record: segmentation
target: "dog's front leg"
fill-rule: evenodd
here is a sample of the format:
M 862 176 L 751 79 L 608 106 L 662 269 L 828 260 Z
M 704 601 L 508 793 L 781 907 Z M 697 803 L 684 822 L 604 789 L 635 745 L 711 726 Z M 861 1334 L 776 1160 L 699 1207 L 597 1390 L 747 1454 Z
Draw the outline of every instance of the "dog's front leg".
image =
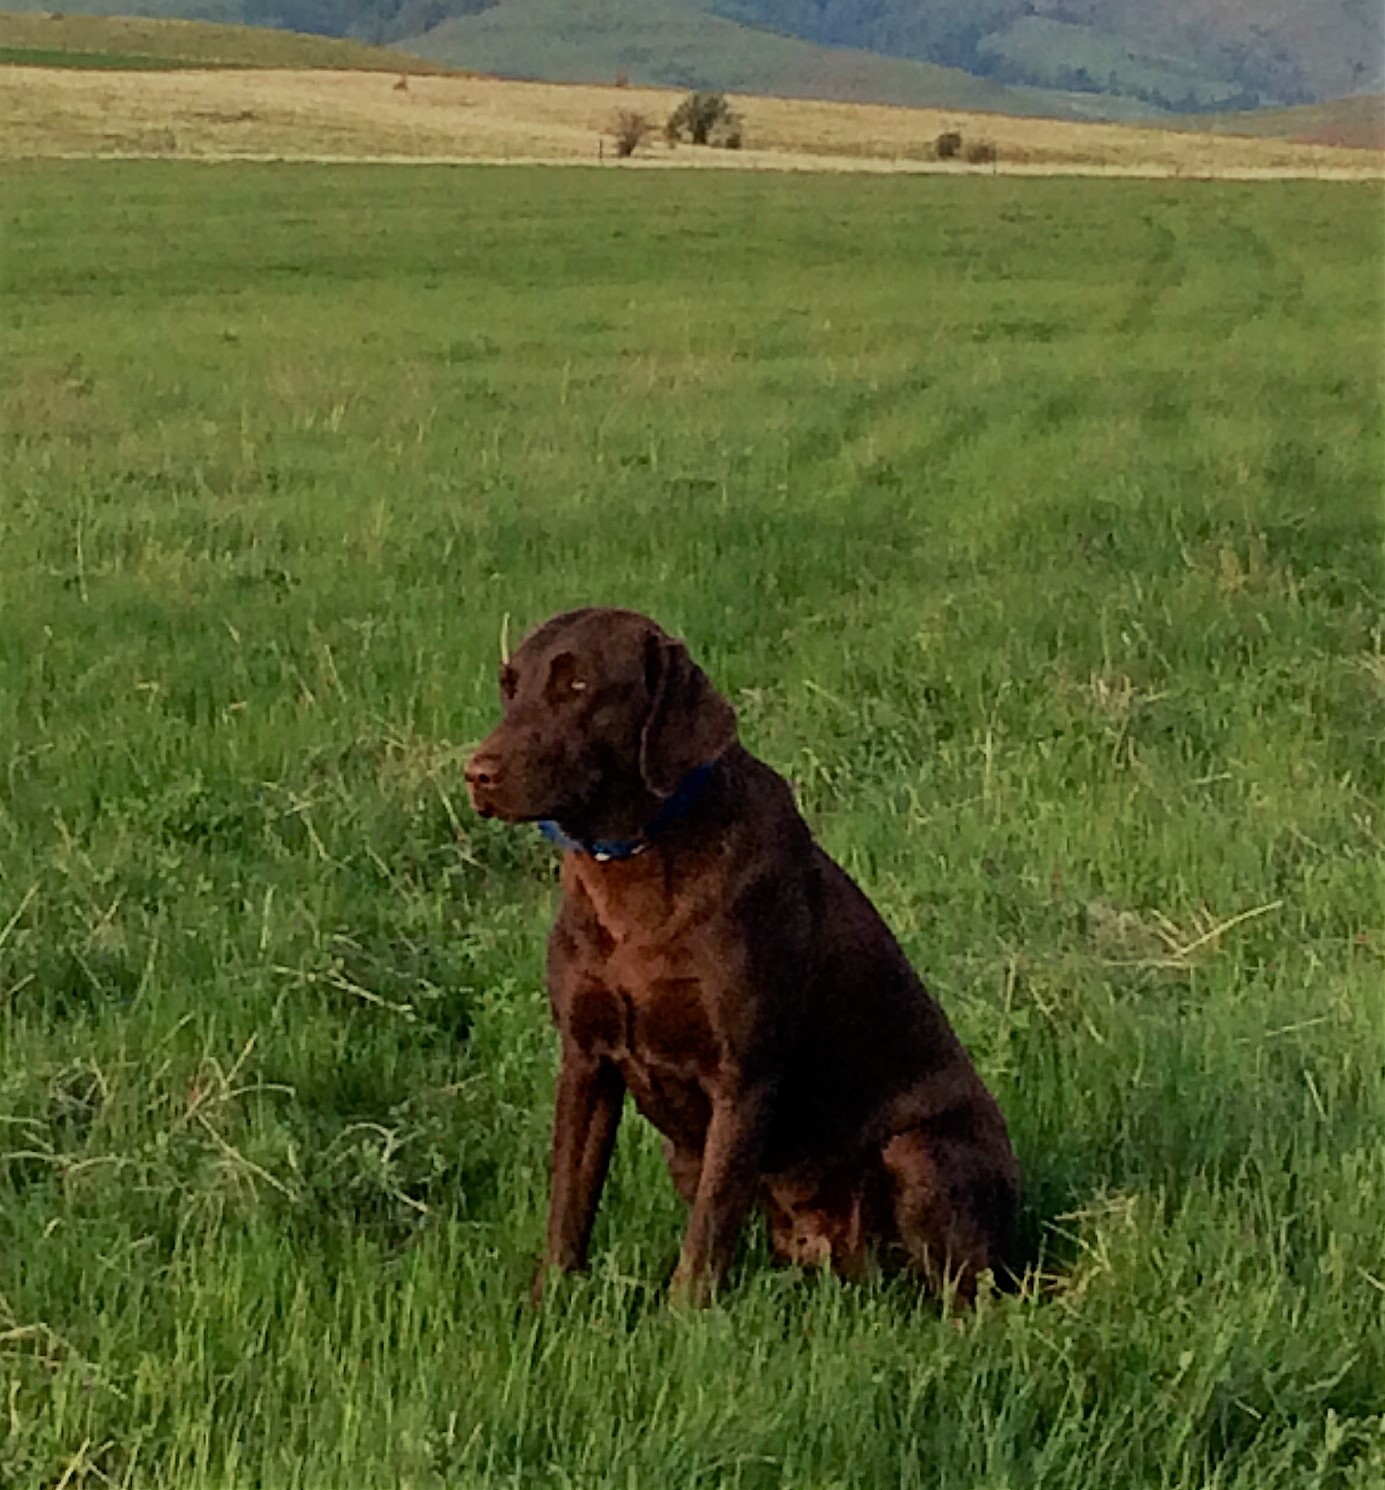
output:
M 581 1051 L 565 1042 L 558 1082 L 553 1126 L 552 1179 L 545 1258 L 535 1282 L 535 1299 L 541 1293 L 544 1271 L 552 1265 L 568 1271 L 584 1268 L 598 1201 L 607 1173 L 619 1122 L 625 1089 L 621 1074 L 612 1064 Z
M 713 1290 L 724 1278 L 732 1261 L 735 1245 L 759 1189 L 761 1153 L 774 1091 L 769 1082 L 736 1085 L 715 1097 L 706 1137 L 698 1186 L 672 1287 L 674 1302 L 702 1305 Z

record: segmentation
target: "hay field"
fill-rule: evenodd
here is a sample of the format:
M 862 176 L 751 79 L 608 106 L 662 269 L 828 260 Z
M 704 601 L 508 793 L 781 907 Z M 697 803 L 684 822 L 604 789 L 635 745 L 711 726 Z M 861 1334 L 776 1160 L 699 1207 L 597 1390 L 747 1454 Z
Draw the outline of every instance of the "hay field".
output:
M 406 90 L 381 74 L 277 69 L 160 73 L 0 67 L 0 154 L 10 158 L 133 157 L 572 162 L 611 159 L 609 129 L 618 110 L 636 110 L 662 122 L 679 96 L 667 90 L 524 83 L 473 77 L 411 77 Z M 1385 152 L 1311 146 L 1278 140 L 1206 136 L 1124 126 L 785 99 L 737 99 L 750 147 L 740 153 L 668 148 L 660 140 L 642 149 L 639 163 L 770 169 L 976 170 L 932 160 L 932 141 L 946 128 L 995 145 L 999 172 L 1176 176 L 1365 178 L 1385 176 Z
M 1205 133 L 1281 138 L 1301 143 L 1311 143 L 1361 149 L 1385 149 L 1385 95 L 1370 94 L 1339 99 L 1328 103 L 1283 109 L 1247 111 L 1177 121 L 1179 127 Z

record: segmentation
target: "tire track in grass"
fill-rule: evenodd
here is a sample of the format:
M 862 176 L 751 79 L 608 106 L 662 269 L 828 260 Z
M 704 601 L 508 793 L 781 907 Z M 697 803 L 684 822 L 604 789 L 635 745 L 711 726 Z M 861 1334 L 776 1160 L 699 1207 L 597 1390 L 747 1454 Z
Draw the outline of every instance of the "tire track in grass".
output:
M 1225 206 L 1219 215 L 1221 224 L 1241 256 L 1253 266 L 1255 274 L 1253 298 L 1247 312 L 1247 319 L 1255 319 L 1271 311 L 1290 320 L 1301 320 L 1304 312 L 1305 280 L 1303 269 L 1292 256 L 1286 245 L 1272 241 L 1265 233 L 1240 217 L 1233 218 Z
M 1152 210 L 1141 213 L 1141 220 L 1149 230 L 1150 250 L 1139 270 L 1130 302 L 1115 327 L 1123 335 L 1138 334 L 1148 328 L 1165 299 L 1183 283 L 1185 276 L 1185 263 L 1179 251 L 1179 236 L 1165 219 L 1166 213 L 1158 215 Z

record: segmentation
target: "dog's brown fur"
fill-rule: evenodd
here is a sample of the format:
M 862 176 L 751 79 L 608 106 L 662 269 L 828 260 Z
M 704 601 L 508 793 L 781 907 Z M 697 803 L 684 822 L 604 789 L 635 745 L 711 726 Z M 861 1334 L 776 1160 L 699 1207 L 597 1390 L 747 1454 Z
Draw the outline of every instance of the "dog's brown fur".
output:
M 553 1179 L 545 1263 L 569 1270 L 583 1267 L 626 1091 L 665 1138 L 670 1173 L 691 1208 L 674 1291 L 696 1302 L 725 1276 L 742 1225 L 757 1202 L 768 1211 L 775 1255 L 790 1263 L 828 1263 L 845 1276 L 860 1276 L 872 1255 L 906 1262 L 936 1286 L 946 1277 L 969 1299 L 980 1271 L 1001 1266 L 1015 1213 L 1019 1173 L 1002 1116 L 947 1022 L 865 895 L 814 842 L 784 779 L 737 743 L 734 712 L 679 643 L 643 615 L 590 608 L 559 615 L 534 631 L 502 668 L 503 720 L 468 763 L 468 785 L 477 810 L 512 821 L 552 818 L 575 841 L 637 837 L 692 769 L 714 762 L 704 789 L 686 812 L 629 859 L 605 863 L 574 849 L 561 862 L 562 901 L 549 943 L 548 984 L 562 1048 L 553 1138 Z

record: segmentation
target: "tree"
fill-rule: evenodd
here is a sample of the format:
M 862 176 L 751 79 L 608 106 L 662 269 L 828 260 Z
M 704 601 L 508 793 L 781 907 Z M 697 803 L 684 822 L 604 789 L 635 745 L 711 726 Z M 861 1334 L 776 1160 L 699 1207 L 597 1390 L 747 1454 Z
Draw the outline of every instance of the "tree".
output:
M 633 155 L 639 147 L 655 130 L 656 126 L 645 114 L 635 111 L 623 110 L 617 113 L 609 131 L 615 141 L 617 157 L 627 158 Z
M 722 93 L 700 92 L 690 93 L 671 114 L 665 127 L 665 134 L 670 143 L 686 141 L 695 145 L 717 145 L 738 150 L 743 143 L 743 132 L 740 118 Z

